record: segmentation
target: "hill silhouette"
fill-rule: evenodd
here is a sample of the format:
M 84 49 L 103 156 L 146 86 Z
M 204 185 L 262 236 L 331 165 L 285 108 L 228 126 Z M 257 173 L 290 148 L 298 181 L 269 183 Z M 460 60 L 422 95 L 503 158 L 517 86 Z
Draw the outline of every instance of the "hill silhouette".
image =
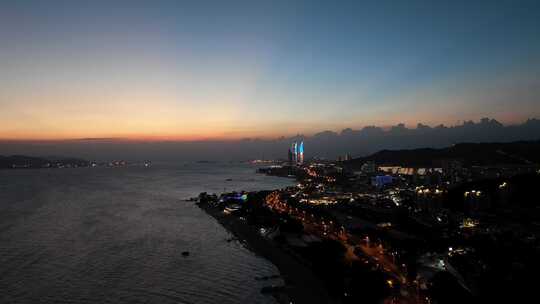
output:
M 540 163 L 540 141 L 517 141 L 519 142 L 501 143 L 463 143 L 440 149 L 425 148 L 400 150 L 383 150 L 368 156 L 354 159 L 345 163 L 352 166 L 358 166 L 368 161 L 372 161 L 379 165 L 396 165 L 416 167 L 422 167 L 439 166 L 443 161 L 452 160 L 457 160 L 462 162 L 466 166 L 512 165 L 536 165 Z

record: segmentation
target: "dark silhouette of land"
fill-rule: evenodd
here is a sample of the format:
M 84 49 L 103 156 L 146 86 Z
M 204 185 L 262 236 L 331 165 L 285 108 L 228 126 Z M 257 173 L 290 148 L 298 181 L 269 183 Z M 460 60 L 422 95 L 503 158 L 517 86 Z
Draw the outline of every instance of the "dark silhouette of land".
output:
M 51 157 L 47 158 L 35 157 L 21 155 L 3 156 L 0 155 L 0 169 L 26 169 L 49 168 L 74 167 L 88 167 L 91 163 L 83 159 L 73 158 Z
M 422 166 L 426 167 L 439 166 L 445 161 L 452 160 L 458 160 L 465 166 L 511 165 L 531 165 L 540 163 L 540 141 L 518 141 L 520 142 L 502 143 L 463 143 L 444 148 L 438 149 L 427 148 L 403 150 L 383 150 L 368 156 L 357 158 L 344 163 L 353 166 L 360 165 L 368 161 L 372 161 L 379 165 L 393 165 L 417 167 Z

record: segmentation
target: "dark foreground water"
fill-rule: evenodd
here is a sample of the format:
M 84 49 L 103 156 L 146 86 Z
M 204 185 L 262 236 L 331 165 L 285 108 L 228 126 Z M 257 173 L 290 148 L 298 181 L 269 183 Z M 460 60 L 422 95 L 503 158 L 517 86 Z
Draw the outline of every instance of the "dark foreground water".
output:
M 203 191 L 214 192 L 237 189 L 253 190 L 278 188 L 290 184 L 291 180 L 254 174 L 255 168 L 247 165 L 215 164 L 178 164 L 174 165 L 156 165 L 152 167 L 21 170 L 0 170 L 0 303 L 273 303 L 274 299 L 259 292 L 261 287 L 276 282 L 255 280 L 259 277 L 277 274 L 278 270 L 272 264 L 254 255 L 236 242 L 226 242 L 230 236 L 217 222 L 191 203 L 182 201 Z M 192 253 L 187 257 L 182 257 L 183 250 Z

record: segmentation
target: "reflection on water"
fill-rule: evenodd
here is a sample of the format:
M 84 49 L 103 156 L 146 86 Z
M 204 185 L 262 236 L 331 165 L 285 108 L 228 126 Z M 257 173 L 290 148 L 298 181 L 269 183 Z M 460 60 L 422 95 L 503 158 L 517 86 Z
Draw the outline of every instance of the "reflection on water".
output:
M 236 242 L 225 242 L 229 235 L 218 223 L 191 203 L 182 200 L 203 191 L 214 192 L 237 189 L 255 190 L 279 188 L 291 184 L 290 180 L 254 174 L 254 168 L 247 165 L 215 164 L 183 164 L 179 165 L 156 165 L 151 167 L 57 169 L 0 171 L 0 303 L 68 302 L 82 303 L 274 303 L 273 298 L 260 294 L 260 288 L 268 283 L 255 278 L 272 275 L 278 272 L 272 264 L 254 255 Z M 182 251 L 190 251 L 190 256 L 182 257 Z

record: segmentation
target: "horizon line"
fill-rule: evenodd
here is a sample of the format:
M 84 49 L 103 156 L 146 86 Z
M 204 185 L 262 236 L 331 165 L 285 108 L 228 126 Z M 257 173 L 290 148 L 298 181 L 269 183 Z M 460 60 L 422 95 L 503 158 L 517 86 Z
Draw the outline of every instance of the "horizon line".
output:
M 399 123 L 385 126 L 368 125 L 355 129 L 349 127 L 338 130 L 325 129 L 307 135 L 298 133 L 294 134 L 271 136 L 240 137 L 218 136 L 177 135 L 136 135 L 114 136 L 78 137 L 53 138 L 49 137 L 7 138 L 0 137 L 0 143 L 43 143 L 66 142 L 138 142 L 142 143 L 147 142 L 183 142 L 187 143 L 206 142 L 229 142 L 266 140 L 267 141 L 280 140 L 290 138 L 307 138 L 314 137 L 318 134 L 326 132 L 331 132 L 338 135 L 345 130 L 360 131 L 367 128 L 378 128 L 388 133 L 394 127 L 398 127 L 402 126 L 409 130 L 418 130 L 420 125 L 434 129 L 438 127 L 451 128 L 466 126 L 472 123 L 472 125 L 481 125 L 486 118 L 490 122 L 496 122 L 500 124 L 504 127 L 517 126 L 523 125 L 530 121 L 540 120 L 540 118 L 532 117 L 520 122 L 514 123 L 502 123 L 493 118 L 483 117 L 477 121 L 471 120 L 464 120 L 459 124 L 450 125 L 438 124 L 426 124 L 419 122 L 414 126 L 403 123 Z

